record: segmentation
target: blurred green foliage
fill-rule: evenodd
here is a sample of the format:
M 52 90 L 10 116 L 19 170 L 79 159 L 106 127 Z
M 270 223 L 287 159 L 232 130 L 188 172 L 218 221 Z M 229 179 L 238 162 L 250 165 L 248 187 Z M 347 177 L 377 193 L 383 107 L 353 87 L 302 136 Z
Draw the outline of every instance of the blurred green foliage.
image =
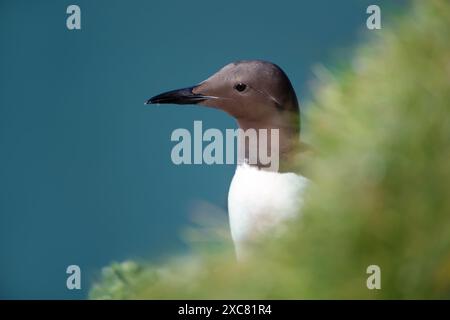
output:
M 281 239 L 265 239 L 264 245 L 255 250 L 253 258 L 244 263 L 236 263 L 230 245 L 202 249 L 188 256 L 175 258 L 162 264 L 138 264 L 134 262 L 115 264 L 104 269 L 101 281 L 91 289 L 91 299 L 208 298 L 297 299 L 308 298 L 356 298 L 367 299 L 450 298 L 450 2 L 443 0 L 414 1 L 411 8 L 391 26 L 372 32 L 373 38 L 358 49 L 346 70 L 335 73 L 323 69 L 318 71 L 315 97 L 309 106 L 307 139 L 317 151 L 314 156 L 303 160 L 312 182 L 301 217 L 289 225 L 289 230 Z M 373 263 L 381 268 L 381 290 L 368 290 L 366 286 L 366 268 Z

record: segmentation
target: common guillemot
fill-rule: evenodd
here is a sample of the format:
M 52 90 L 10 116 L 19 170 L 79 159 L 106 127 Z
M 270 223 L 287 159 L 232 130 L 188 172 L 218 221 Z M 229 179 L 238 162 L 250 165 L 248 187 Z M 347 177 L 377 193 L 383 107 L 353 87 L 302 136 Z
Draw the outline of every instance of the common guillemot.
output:
M 262 164 L 259 158 L 253 163 L 246 161 L 238 164 L 230 186 L 228 197 L 228 208 L 231 233 L 238 259 L 244 258 L 248 253 L 248 247 L 262 235 L 271 232 L 277 232 L 284 221 L 298 214 L 302 203 L 302 196 L 309 181 L 304 177 L 292 172 L 292 158 L 298 151 L 300 144 L 300 136 L 299 107 L 297 97 L 289 79 L 282 69 L 273 63 L 257 60 L 239 61 L 228 64 L 206 80 L 195 86 L 162 93 L 147 100 L 145 104 L 198 104 L 223 110 L 236 119 L 241 129 L 270 130 L 277 129 L 279 136 L 278 144 L 279 164 L 275 170 Z M 251 145 L 245 151 L 244 157 L 248 160 Z

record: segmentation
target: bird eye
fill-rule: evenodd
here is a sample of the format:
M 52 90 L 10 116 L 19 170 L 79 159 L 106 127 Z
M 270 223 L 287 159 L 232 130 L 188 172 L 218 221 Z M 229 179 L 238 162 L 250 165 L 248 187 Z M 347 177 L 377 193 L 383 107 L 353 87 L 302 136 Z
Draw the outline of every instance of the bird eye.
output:
M 241 92 L 245 90 L 247 86 L 247 85 L 243 83 L 239 83 L 234 86 L 234 87 L 237 91 Z

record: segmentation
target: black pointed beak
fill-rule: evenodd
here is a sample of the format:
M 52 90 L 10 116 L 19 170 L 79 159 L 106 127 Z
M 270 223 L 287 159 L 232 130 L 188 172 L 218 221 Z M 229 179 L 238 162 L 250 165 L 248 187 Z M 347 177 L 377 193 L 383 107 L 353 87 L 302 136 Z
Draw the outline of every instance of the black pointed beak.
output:
M 155 96 L 147 100 L 144 104 L 196 104 L 202 101 L 206 100 L 210 97 L 199 94 L 194 93 L 193 91 L 197 86 L 190 87 L 176 90 L 169 91 Z

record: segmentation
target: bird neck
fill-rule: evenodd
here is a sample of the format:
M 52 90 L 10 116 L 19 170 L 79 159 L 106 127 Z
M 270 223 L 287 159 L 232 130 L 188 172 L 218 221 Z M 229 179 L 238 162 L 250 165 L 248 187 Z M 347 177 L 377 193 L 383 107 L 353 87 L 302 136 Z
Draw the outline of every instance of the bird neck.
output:
M 300 146 L 300 125 L 298 113 L 284 111 L 276 116 L 272 116 L 267 119 L 250 120 L 246 119 L 237 119 L 238 125 L 244 132 L 248 132 L 249 129 L 256 132 L 256 136 L 257 143 L 250 144 L 246 138 L 238 143 L 245 143 L 244 156 L 247 163 L 260 169 L 265 170 L 283 172 L 288 172 L 293 171 L 294 166 L 293 159 Z M 267 164 L 267 159 L 263 159 L 264 155 L 269 156 L 271 161 L 278 160 L 278 168 L 274 168 Z M 277 136 L 272 135 L 274 128 L 278 133 L 278 140 L 271 141 Z M 251 161 L 251 156 L 252 152 L 257 155 L 257 161 Z M 278 149 L 278 156 L 270 153 L 273 151 Z M 273 148 L 272 143 L 278 143 L 278 148 Z

